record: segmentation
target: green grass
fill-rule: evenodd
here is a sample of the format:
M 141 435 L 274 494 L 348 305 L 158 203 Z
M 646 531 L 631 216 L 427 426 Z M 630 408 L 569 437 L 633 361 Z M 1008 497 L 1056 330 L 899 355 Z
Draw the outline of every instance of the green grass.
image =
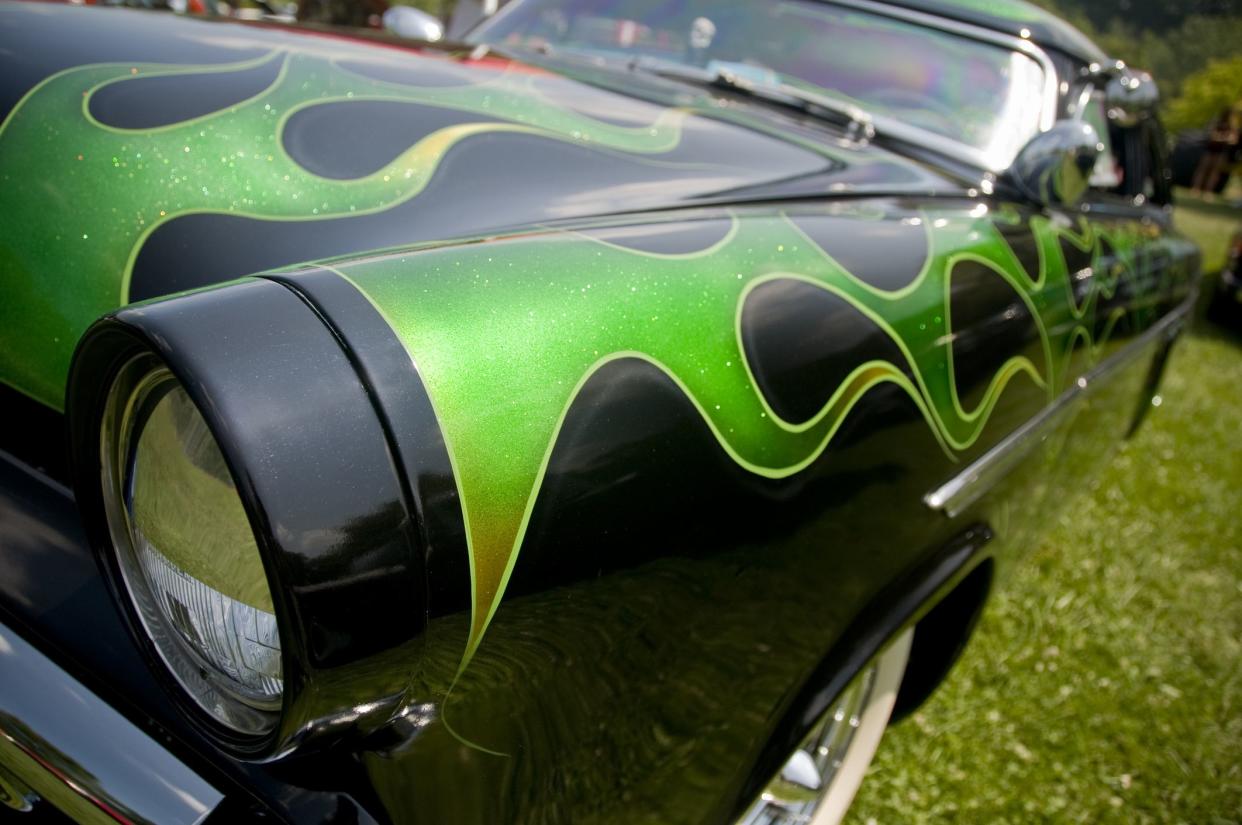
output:
M 1200 323 L 1175 351 L 1162 391 L 1163 400 L 1135 439 L 1125 444 L 1107 470 L 1048 530 L 989 605 L 961 662 L 924 708 L 888 733 L 851 814 L 851 823 L 975 822 L 1242 823 L 1242 339 Z M 1221 207 L 1198 203 L 1179 207 L 1178 226 L 1203 244 L 1209 272 L 1220 267 L 1228 238 L 1242 216 Z
M 1179 191 L 1174 215 L 1176 228 L 1196 241 L 1203 251 L 1203 267 L 1205 272 L 1214 275 L 1223 267 L 1227 254 L 1229 243 L 1235 231 L 1242 227 L 1242 212 L 1221 203 L 1208 203 L 1191 195 L 1188 191 Z

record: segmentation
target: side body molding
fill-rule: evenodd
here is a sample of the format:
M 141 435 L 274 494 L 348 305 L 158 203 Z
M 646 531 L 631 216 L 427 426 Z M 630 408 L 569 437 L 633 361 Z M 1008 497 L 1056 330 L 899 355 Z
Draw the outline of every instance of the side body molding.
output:
M 4 624 L 0 626 L 0 702 L 0 784 L 10 775 L 79 822 L 112 825 L 118 821 L 142 824 L 196 825 L 218 806 L 223 795 Z

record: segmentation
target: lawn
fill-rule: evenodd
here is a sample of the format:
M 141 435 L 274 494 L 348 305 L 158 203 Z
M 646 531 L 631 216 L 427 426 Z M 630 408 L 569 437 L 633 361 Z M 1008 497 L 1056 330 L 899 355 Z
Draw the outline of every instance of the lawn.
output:
M 852 812 L 851 824 L 941 822 L 1242 823 L 1242 507 L 1242 338 L 1200 323 L 1175 351 L 1162 392 L 1164 402 L 1091 489 L 1055 523 L 986 609 L 971 645 L 944 685 L 920 711 L 888 732 Z M 1192 202 L 1179 207 L 1178 226 L 1203 244 L 1208 272 L 1220 268 L 1226 243 L 1242 212 Z
M 1225 262 L 1229 242 L 1236 230 L 1242 226 L 1242 211 L 1222 203 L 1206 203 L 1191 197 L 1187 192 L 1181 192 L 1175 212 L 1175 225 L 1180 231 L 1194 239 L 1202 248 L 1204 255 L 1204 271 L 1209 274 L 1209 281 L 1221 269 Z

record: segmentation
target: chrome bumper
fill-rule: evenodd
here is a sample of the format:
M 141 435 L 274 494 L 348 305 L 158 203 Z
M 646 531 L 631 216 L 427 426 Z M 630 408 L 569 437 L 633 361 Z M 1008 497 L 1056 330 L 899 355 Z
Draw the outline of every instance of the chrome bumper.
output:
M 6 805 L 18 809 L 40 797 L 81 823 L 156 823 L 172 825 L 190 825 L 204 820 L 223 798 L 220 793 L 179 760 L 9 628 L 0 623 L 0 811 Z

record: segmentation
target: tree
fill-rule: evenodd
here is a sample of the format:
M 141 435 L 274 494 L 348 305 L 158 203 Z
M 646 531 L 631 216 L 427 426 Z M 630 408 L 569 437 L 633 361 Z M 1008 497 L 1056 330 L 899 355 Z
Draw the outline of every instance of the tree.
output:
M 1167 106 L 1166 121 L 1171 131 L 1193 128 L 1200 128 L 1212 122 L 1222 111 L 1242 104 L 1242 55 L 1233 58 L 1213 60 L 1203 69 L 1188 77 L 1182 87 L 1182 93 Z
M 1131 8 L 1123 9 L 1121 0 L 1032 0 L 1036 4 L 1061 17 L 1082 30 L 1110 56 L 1125 61 L 1128 65 L 1151 72 L 1158 83 L 1164 104 L 1181 96 L 1183 83 L 1214 60 L 1228 60 L 1242 52 L 1242 15 L 1236 7 L 1238 0 L 1178 0 L 1164 4 L 1129 0 Z
M 1237 0 L 1162 0 L 1156 3 L 1149 0 L 1057 0 L 1065 11 L 1080 11 L 1087 16 L 1095 27 L 1102 29 L 1109 27 L 1114 21 L 1122 21 L 1138 30 L 1159 31 L 1176 27 L 1188 17 L 1197 15 L 1212 16 L 1231 16 L 1239 13 Z

